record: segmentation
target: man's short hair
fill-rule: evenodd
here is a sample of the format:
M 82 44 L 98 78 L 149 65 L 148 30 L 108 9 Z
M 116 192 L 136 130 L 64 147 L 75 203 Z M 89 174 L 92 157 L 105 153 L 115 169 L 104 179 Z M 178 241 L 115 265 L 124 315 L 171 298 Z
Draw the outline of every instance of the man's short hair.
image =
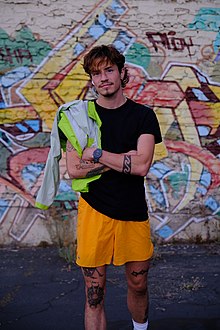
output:
M 125 61 L 125 56 L 118 51 L 113 45 L 100 45 L 102 46 L 97 46 L 93 48 L 85 55 L 84 60 L 83 67 L 86 73 L 90 75 L 91 78 L 91 75 L 92 71 L 96 71 L 100 64 L 103 63 L 109 64 L 108 63 L 117 65 L 118 69 L 120 73 L 124 67 Z M 129 79 L 128 76 L 127 68 L 125 68 L 125 72 L 124 76 L 122 80 L 122 87 L 125 87 Z

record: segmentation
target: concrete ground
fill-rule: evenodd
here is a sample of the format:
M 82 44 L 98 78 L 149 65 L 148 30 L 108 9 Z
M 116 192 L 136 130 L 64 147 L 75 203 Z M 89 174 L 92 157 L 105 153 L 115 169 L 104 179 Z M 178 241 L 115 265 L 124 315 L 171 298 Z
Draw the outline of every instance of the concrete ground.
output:
M 4 248 L 0 249 L 0 329 L 11 330 L 83 330 L 84 285 L 80 269 L 73 264 L 69 267 L 64 259 L 60 257 L 56 247 L 17 249 Z M 215 243 L 203 245 L 170 245 L 156 246 L 154 256 L 149 275 L 150 309 L 149 319 L 150 323 L 149 330 L 215 330 L 220 329 L 220 245 Z M 123 267 L 108 266 L 107 280 L 106 311 L 108 326 L 108 330 L 132 329 L 131 321 L 126 304 L 126 285 Z

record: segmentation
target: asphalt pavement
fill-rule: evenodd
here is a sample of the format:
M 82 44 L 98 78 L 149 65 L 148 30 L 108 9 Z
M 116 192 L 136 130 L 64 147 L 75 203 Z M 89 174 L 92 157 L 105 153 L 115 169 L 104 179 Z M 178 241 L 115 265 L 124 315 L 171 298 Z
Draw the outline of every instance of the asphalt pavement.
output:
M 60 255 L 57 247 L 48 247 L 44 248 L 0 248 L 0 330 L 83 330 L 84 289 L 84 285 L 81 270 L 73 263 L 68 264 Z M 211 244 L 167 245 L 155 246 L 155 252 L 149 275 L 150 312 L 149 317 L 149 330 L 220 330 L 220 245 L 216 243 Z M 126 304 L 126 283 L 124 273 L 124 266 L 116 267 L 108 266 L 107 277 L 106 310 L 108 330 L 125 330 L 132 329 L 131 319 Z

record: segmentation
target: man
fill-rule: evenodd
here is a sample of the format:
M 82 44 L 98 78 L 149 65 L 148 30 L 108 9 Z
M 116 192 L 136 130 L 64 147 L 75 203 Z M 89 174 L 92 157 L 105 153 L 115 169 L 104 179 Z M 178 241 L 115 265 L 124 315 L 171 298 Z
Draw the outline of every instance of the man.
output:
M 81 194 L 78 210 L 77 245 L 77 264 L 82 267 L 86 290 L 85 319 L 85 330 L 106 330 L 106 321 L 104 307 L 104 302 L 106 275 L 106 266 L 112 262 L 116 265 L 125 265 L 126 276 L 128 285 L 127 300 L 128 308 L 131 313 L 134 329 L 148 329 L 148 301 L 147 278 L 149 266 L 149 261 L 153 253 L 153 247 L 150 237 L 150 228 L 145 197 L 144 179 L 151 165 L 153 157 L 155 143 L 161 142 L 161 137 L 159 125 L 153 110 L 126 98 L 123 93 L 123 89 L 128 81 L 128 72 L 124 66 L 125 58 L 116 48 L 110 45 L 104 45 L 93 48 L 84 58 L 84 70 L 90 77 L 98 95 L 95 104 L 96 110 L 102 123 L 101 128 L 101 140 L 102 150 L 93 147 L 85 148 L 81 158 L 71 144 L 67 140 L 67 168 L 70 178 L 82 178 L 94 175 L 101 174 L 100 178 L 89 184 L 89 191 Z

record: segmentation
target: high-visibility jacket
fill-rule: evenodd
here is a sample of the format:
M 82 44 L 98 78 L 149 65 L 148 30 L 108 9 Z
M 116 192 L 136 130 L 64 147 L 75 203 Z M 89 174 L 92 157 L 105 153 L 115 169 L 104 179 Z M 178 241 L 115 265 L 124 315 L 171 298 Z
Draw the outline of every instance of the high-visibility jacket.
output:
M 59 107 L 54 120 L 50 138 L 50 150 L 48 155 L 44 172 L 43 181 L 36 198 L 35 206 L 41 209 L 48 209 L 53 202 L 58 190 L 60 182 L 60 175 L 59 162 L 62 156 L 62 152 L 61 149 L 66 152 L 66 142 L 69 140 L 78 153 L 81 158 L 84 147 L 96 147 L 101 148 L 101 132 L 100 134 L 101 121 L 96 111 L 95 106 L 93 101 L 87 101 L 77 100 L 65 104 Z M 72 189 L 79 192 L 87 192 L 89 188 L 89 182 L 99 179 L 101 175 L 97 175 L 89 178 L 80 178 L 72 180 Z

